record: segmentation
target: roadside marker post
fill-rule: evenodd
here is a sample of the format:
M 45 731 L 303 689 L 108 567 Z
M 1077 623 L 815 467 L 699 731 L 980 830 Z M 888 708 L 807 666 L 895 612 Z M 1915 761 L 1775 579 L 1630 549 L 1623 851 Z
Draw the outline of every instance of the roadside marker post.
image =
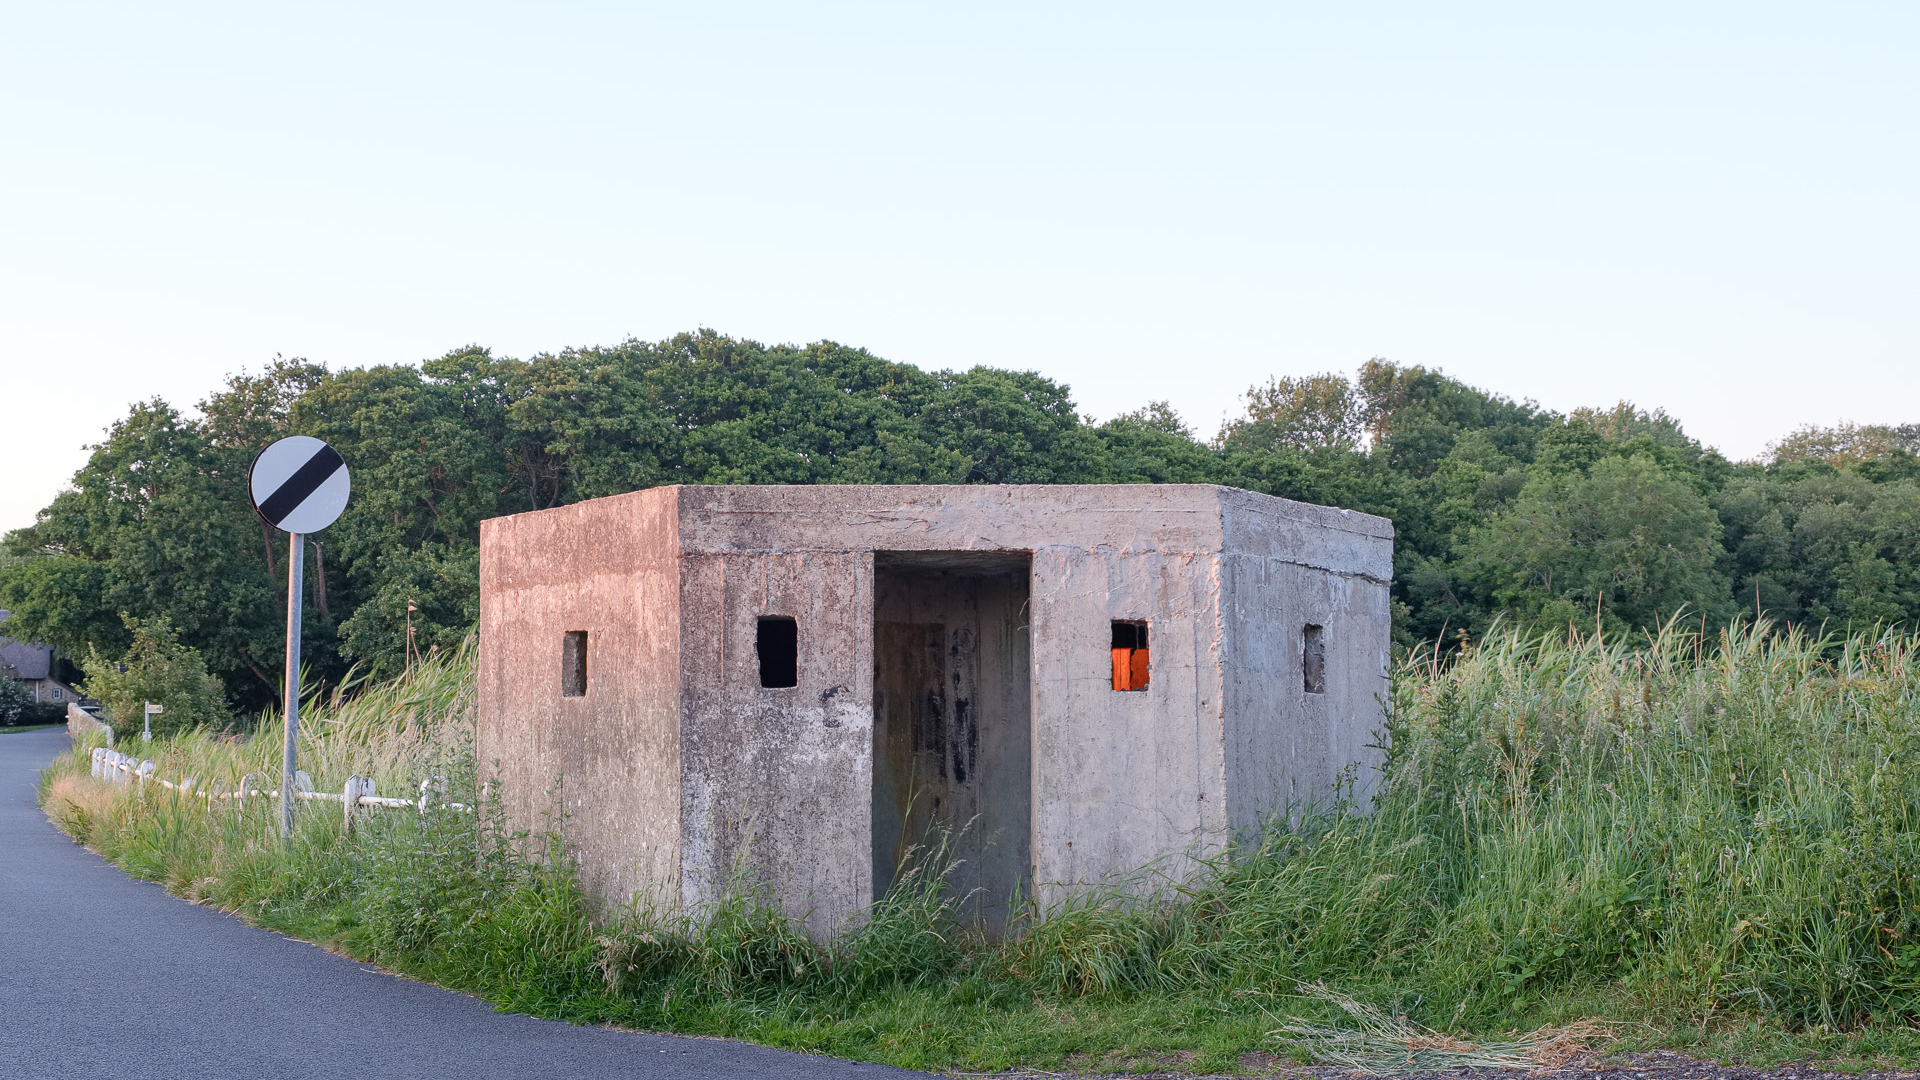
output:
M 143 741 L 151 741 L 152 737 L 151 728 L 151 716 L 164 713 L 164 705 L 151 702 L 144 702 Z
M 324 529 L 337 520 L 347 503 L 350 492 L 349 472 L 340 453 L 320 439 L 293 435 L 273 443 L 257 456 L 249 473 L 249 493 L 255 509 L 267 524 L 289 533 L 288 597 L 283 707 L 286 719 L 283 765 L 281 834 L 284 839 L 292 834 L 296 776 L 304 541 L 306 535 Z

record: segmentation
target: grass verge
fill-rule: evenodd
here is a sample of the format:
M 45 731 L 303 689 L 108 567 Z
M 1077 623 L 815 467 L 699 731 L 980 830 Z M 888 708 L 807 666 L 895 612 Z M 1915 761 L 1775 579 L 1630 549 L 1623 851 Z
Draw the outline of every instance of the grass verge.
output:
M 279 843 L 267 799 L 244 809 L 91 780 L 82 747 L 42 775 L 42 803 L 60 827 L 133 873 L 276 929 L 539 1016 L 713 1035 L 918 1068 L 1234 1071 L 1250 1053 L 1341 1061 L 1401 1035 L 1430 1050 L 1605 1043 L 1622 1051 L 1658 1046 L 1757 1065 L 1811 1060 L 1842 1068 L 1913 1064 L 1920 1053 L 1920 703 L 1914 638 L 1892 633 L 1825 639 L 1746 626 L 1709 640 L 1672 630 L 1636 647 L 1593 639 L 1492 641 L 1450 662 L 1415 656 L 1396 668 L 1387 774 L 1368 814 L 1340 804 L 1273 825 L 1262 839 L 1146 903 L 1097 898 L 1027 916 L 1016 938 L 989 943 L 958 923 L 933 852 L 855 932 L 817 943 L 748 888 L 697 920 L 635 913 L 596 923 L 567 868 L 563 838 L 509 834 L 492 814 L 371 814 L 349 839 L 334 814 L 308 810 L 292 844 Z M 323 791 L 354 773 L 374 776 L 384 794 L 411 793 L 424 777 L 447 776 L 455 799 L 472 802 L 470 654 L 455 654 L 350 698 L 313 703 L 301 753 Z M 152 749 L 162 775 L 276 780 L 277 740 L 252 743 L 191 732 Z

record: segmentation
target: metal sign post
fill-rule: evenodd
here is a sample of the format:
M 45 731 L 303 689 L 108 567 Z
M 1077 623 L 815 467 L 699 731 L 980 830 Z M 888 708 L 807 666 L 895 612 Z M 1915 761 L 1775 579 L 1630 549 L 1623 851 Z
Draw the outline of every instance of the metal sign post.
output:
M 286 720 L 281 793 L 281 836 L 289 837 L 293 829 L 297 756 L 304 542 L 306 535 L 331 525 L 344 509 L 350 492 L 349 472 L 338 451 L 319 439 L 295 435 L 275 442 L 257 456 L 250 472 L 249 489 L 255 509 L 270 526 L 289 532 L 287 616 L 283 709 Z
M 145 701 L 144 706 L 144 716 L 143 741 L 151 741 L 152 737 L 151 728 L 151 716 L 164 713 L 164 705 Z
M 297 758 L 297 736 L 299 701 L 299 671 L 300 667 L 304 537 L 300 532 L 290 532 L 289 537 L 289 574 L 283 697 L 285 729 L 281 810 L 281 834 L 283 839 L 290 836 L 293 828 Z

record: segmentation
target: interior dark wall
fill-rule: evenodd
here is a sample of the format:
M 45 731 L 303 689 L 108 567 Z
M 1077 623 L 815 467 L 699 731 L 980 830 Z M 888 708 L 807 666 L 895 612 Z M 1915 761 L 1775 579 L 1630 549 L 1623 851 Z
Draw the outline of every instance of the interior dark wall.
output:
M 967 912 L 993 928 L 1005 925 L 1012 899 L 1031 876 L 1031 648 L 1028 621 L 1030 557 L 972 553 L 880 554 L 876 559 L 873 825 L 875 897 L 883 896 L 912 848 L 926 849 L 943 829 L 951 835 L 959 865 L 951 881 L 956 893 L 967 898 Z

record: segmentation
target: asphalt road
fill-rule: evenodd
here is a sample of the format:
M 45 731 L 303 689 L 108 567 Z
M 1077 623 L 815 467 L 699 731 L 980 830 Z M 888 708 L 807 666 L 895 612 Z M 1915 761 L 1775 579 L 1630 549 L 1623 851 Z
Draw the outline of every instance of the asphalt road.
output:
M 34 804 L 37 769 L 68 746 L 64 729 L 0 735 L 0 1079 L 103 1077 L 118 1080 L 187 1076 L 273 1078 L 335 1077 L 475 1080 L 495 1077 L 800 1078 L 905 1077 L 926 1075 L 727 1042 L 639 1034 L 496 1013 L 477 999 L 385 974 L 308 944 L 246 926 L 228 915 L 171 898 L 157 885 L 135 881 L 56 831 Z

